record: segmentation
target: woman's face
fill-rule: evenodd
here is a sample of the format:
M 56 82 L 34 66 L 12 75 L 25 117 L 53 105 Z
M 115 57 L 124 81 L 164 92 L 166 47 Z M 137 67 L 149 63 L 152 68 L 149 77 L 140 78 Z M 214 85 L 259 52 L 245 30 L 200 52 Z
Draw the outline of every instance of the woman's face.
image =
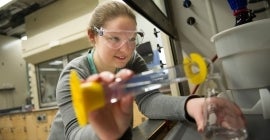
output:
M 98 68 L 100 68 L 99 71 L 102 69 L 102 71 L 106 70 L 108 71 L 115 70 L 115 68 L 121 68 L 125 66 L 131 58 L 133 54 L 135 48 L 135 44 L 133 44 L 131 40 L 134 38 L 134 32 L 125 32 L 128 31 L 135 31 L 136 29 L 136 24 L 134 20 L 128 17 L 124 16 L 121 16 L 114 19 L 107 21 L 102 28 L 104 28 L 104 31 L 102 36 L 96 35 L 95 38 L 95 47 L 94 60 L 97 67 Z

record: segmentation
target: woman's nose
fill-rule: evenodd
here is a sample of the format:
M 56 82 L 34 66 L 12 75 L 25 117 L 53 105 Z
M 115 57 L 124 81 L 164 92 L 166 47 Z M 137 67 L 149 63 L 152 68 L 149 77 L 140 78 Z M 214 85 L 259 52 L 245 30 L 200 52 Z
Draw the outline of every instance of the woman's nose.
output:
M 121 42 L 120 50 L 124 51 L 122 50 L 127 51 L 128 51 L 134 48 L 135 47 L 130 46 L 133 44 L 130 44 L 128 40 L 123 40 L 122 44 Z

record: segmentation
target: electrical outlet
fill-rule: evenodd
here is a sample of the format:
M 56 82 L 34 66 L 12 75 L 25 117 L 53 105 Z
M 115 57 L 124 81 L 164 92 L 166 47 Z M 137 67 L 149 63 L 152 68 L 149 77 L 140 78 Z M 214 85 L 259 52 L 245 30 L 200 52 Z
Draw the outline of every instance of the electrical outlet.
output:
M 47 115 L 45 114 L 38 114 L 36 118 L 37 122 L 41 122 L 39 123 L 43 122 L 47 122 Z

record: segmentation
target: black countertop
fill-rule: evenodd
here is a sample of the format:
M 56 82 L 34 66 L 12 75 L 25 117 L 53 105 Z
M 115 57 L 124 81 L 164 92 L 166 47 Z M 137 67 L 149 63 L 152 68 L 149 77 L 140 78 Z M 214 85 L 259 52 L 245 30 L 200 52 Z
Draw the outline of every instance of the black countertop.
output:
M 196 125 L 191 123 L 185 122 L 175 121 L 155 120 L 153 120 L 149 119 L 145 121 L 140 125 L 134 128 L 133 129 L 133 135 L 132 140 L 200 140 L 202 139 L 201 135 L 197 132 Z

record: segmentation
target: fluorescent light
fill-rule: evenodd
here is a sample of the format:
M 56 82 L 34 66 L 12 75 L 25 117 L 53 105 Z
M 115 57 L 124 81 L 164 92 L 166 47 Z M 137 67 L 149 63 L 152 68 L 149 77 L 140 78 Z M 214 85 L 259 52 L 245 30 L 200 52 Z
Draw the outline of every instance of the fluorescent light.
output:
M 27 36 L 23 36 L 22 35 L 21 40 L 27 40 Z
M 1 0 L 0 3 L 0 8 L 6 5 L 12 1 L 13 0 Z
M 60 72 L 64 69 L 60 68 L 40 68 L 39 70 L 43 72 L 46 71 L 47 72 L 51 72 L 51 71 L 55 72 L 56 71 Z
M 59 65 L 63 64 L 63 62 L 59 60 L 55 60 L 55 61 L 49 63 L 49 65 Z

